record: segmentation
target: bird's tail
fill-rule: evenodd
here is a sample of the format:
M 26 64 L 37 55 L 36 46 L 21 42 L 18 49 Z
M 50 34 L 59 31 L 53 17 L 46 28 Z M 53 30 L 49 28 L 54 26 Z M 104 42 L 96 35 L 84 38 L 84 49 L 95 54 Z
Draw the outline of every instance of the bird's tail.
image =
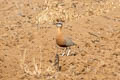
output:
M 77 46 L 76 42 L 75 44 L 74 42 L 73 45 Z
M 79 45 L 75 43 L 74 42 L 74 46 L 78 48 L 79 48 Z

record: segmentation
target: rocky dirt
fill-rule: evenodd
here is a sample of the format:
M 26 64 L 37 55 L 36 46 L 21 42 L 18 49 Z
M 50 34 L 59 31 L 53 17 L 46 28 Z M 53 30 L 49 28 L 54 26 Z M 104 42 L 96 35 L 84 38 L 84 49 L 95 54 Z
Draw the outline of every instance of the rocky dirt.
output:
M 66 5 L 72 4 L 74 6 L 70 6 L 77 12 L 78 16 L 73 19 L 64 21 L 63 33 L 67 36 L 70 36 L 77 45 L 70 48 L 72 52 L 70 56 L 60 56 L 63 50 L 59 48 L 58 53 L 57 52 L 55 39 L 56 35 L 56 29 L 55 25 L 51 24 L 52 23 L 46 21 L 46 23 L 42 24 L 36 24 L 38 14 L 45 9 L 44 0 L 0 0 L 0 80 L 120 80 L 120 0 L 68 0 Z M 59 71 L 55 70 L 58 68 L 55 64 L 56 54 L 59 54 L 59 65 L 62 69 Z M 64 3 L 66 0 L 60 0 Z

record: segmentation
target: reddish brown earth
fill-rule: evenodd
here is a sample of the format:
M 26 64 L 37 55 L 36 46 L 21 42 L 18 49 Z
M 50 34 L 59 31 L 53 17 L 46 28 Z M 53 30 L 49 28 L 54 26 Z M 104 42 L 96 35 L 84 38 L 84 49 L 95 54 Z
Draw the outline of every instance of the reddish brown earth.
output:
M 0 80 L 120 80 L 120 2 L 119 0 L 113 1 L 115 0 L 100 0 L 102 1 L 94 0 L 75 0 L 80 2 L 77 4 L 77 8 L 79 11 L 80 16 L 79 19 L 70 21 L 64 23 L 63 32 L 66 36 L 70 36 L 73 40 L 79 46 L 71 47 L 72 52 L 70 56 L 61 56 L 59 57 L 60 61 L 59 65 L 61 66 L 61 70 L 60 71 L 56 71 L 54 64 L 56 53 L 56 44 L 55 39 L 56 33 L 56 29 L 55 25 L 49 24 L 43 24 L 39 25 L 38 24 L 39 28 L 37 26 L 35 17 L 40 13 L 44 0 L 0 0 Z M 99 10 L 96 9 L 99 5 L 101 2 L 102 4 L 103 5 L 99 7 Z M 37 65 L 39 70 L 35 70 L 35 65 Z M 39 72 L 39 74 L 34 74 L 33 75 L 34 71 Z M 93 5 L 95 9 L 89 10 Z M 59 50 L 58 55 L 62 52 Z M 108 5 L 104 4 L 106 3 L 111 3 Z

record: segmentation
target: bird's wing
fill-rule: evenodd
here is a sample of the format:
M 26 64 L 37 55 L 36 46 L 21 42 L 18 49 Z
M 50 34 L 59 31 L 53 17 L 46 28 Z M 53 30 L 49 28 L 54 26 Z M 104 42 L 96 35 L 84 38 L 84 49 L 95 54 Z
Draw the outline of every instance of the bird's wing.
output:
M 65 44 L 68 46 L 71 46 L 75 44 L 72 40 L 71 38 L 67 37 L 65 37 L 64 40 L 65 40 Z

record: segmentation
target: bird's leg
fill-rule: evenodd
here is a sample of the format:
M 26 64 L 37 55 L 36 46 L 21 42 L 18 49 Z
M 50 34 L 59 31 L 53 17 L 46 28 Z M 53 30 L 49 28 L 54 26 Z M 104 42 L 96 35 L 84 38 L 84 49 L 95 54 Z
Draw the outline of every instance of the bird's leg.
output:
M 66 49 L 68 49 L 67 56 L 69 56 L 71 51 L 70 48 L 70 47 Z
M 65 48 L 63 54 L 62 52 L 62 56 L 64 56 L 66 52 L 67 48 Z
M 69 56 L 71 51 L 70 48 L 71 47 L 67 47 L 64 49 L 64 53 L 63 51 L 62 56 L 66 55 L 65 54 L 66 52 L 67 56 Z

